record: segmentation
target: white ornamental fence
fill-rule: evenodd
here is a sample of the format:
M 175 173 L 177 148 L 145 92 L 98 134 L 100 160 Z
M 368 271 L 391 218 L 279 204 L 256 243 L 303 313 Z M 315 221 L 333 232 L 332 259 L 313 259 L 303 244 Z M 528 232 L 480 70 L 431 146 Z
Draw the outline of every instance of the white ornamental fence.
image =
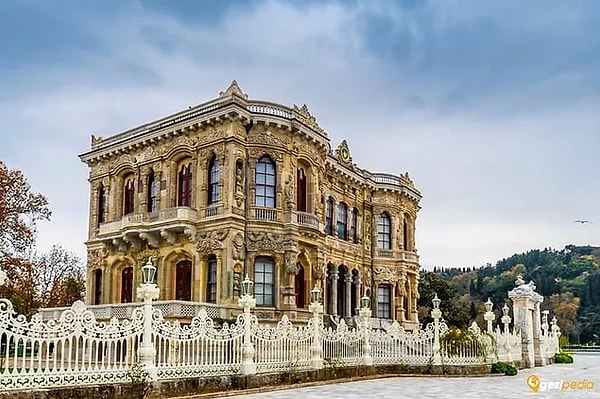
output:
M 131 317 L 119 322 L 115 317 L 107 323 L 96 321 L 94 314 L 79 300 L 70 309 L 63 311 L 58 319 L 43 321 L 38 314 L 29 321 L 22 315 L 16 315 L 9 301 L 0 299 L 0 389 L 11 390 L 122 382 L 129 381 L 128 372 L 135 363 L 143 364 L 152 380 L 161 380 L 194 377 L 298 371 L 334 366 L 403 364 L 408 365 L 442 365 L 489 364 L 498 360 L 513 361 L 520 359 L 520 332 L 508 328 L 507 311 L 503 317 L 504 331 L 491 329 L 491 318 L 487 311 L 488 331 L 483 333 L 475 323 L 469 328 L 473 340 L 461 341 L 447 340 L 449 328 L 441 318 L 440 299 L 433 300 L 433 322 L 423 330 L 407 332 L 395 321 L 385 330 L 371 329 L 369 299 L 362 297 L 357 328 L 349 328 L 343 320 L 334 328 L 324 326 L 319 290 L 312 290 L 310 309 L 312 317 L 306 326 L 294 326 L 285 315 L 276 326 L 261 325 L 251 310 L 256 304 L 251 294 L 252 282 L 247 279 L 242 284 L 242 296 L 238 301 L 243 310 L 234 323 L 216 326 L 206 310 L 202 310 L 187 324 L 165 320 L 160 309 L 152 306 L 152 301 L 159 295 L 155 283 L 143 284 L 139 291 L 145 305 L 134 310 Z M 551 358 L 558 349 L 559 330 L 554 321 L 551 327 L 542 323 L 541 343 L 542 355 Z

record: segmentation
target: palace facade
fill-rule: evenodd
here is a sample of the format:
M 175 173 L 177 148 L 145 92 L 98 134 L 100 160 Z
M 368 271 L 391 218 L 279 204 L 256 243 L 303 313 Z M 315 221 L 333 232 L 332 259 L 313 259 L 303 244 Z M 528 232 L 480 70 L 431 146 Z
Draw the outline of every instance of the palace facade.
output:
M 421 195 L 407 174 L 397 175 L 370 172 L 355 165 L 345 140 L 332 150 L 328 136 L 305 106 L 292 108 L 269 102 L 249 100 L 234 81 L 218 98 L 157 121 L 105 138 L 92 136 L 91 150 L 79 156 L 89 167 L 90 199 L 87 282 L 87 301 L 90 306 L 135 302 L 143 264 L 150 258 L 157 267 L 157 282 L 161 290 L 159 301 L 192 302 L 233 309 L 239 296 L 240 282 L 246 274 L 253 280 L 259 317 L 276 319 L 282 313 L 300 314 L 307 311 L 312 287 L 321 289 L 326 313 L 340 318 L 354 315 L 363 295 L 371 297 L 374 317 L 397 320 L 407 329 L 418 327 L 417 307 L 419 267 L 415 244 L 415 225 Z

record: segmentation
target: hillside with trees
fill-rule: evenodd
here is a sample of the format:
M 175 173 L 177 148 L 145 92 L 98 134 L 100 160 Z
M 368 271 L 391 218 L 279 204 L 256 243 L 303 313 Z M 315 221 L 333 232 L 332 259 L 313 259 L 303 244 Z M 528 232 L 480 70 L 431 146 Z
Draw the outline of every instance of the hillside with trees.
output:
M 525 281 L 534 281 L 538 292 L 545 297 L 540 309 L 547 309 L 556 317 L 565 337 L 572 343 L 600 343 L 600 247 L 567 245 L 563 250 L 545 249 L 532 250 L 499 261 L 493 266 L 489 264 L 480 268 L 436 268 L 432 271 L 422 271 L 419 303 L 421 316 L 425 319 L 434 290 L 442 300 L 442 309 L 447 317 L 448 323 L 460 327 L 465 327 L 474 320 L 483 324 L 482 315 L 485 309 L 483 304 L 489 297 L 494 304 L 494 310 L 499 318 L 504 302 L 509 302 L 507 292 L 514 287 L 517 276 L 522 275 Z

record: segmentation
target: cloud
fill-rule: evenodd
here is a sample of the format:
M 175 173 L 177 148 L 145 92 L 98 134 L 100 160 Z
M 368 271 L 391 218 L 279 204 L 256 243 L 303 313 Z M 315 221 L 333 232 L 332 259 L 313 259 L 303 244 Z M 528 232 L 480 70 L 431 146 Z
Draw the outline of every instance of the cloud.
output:
M 216 4 L 209 2 L 198 19 L 194 1 L 165 9 L 165 3 L 142 2 L 134 3 L 109 2 L 100 12 L 96 6 L 23 8 L 18 13 L 37 12 L 39 23 L 27 43 L 32 54 L 45 45 L 44 56 L 19 57 L 25 50 L 10 47 L 15 60 L 1 64 L 0 93 L 0 118 L 4 121 L 0 157 L 12 167 L 24 170 L 36 190 L 49 195 L 54 213 L 53 222 L 40 226 L 40 245 L 48 246 L 57 241 L 84 256 L 89 195 L 86 167 L 75 156 L 89 149 L 89 134 L 108 136 L 215 97 L 234 78 L 251 97 L 288 104 L 307 103 L 321 125 L 328 130 L 334 147 L 344 138 L 348 139 L 355 163 L 370 170 L 397 173 L 409 172 L 424 195 L 418 222 L 418 245 L 423 264 L 480 265 L 532 247 L 561 246 L 570 242 L 596 244 L 599 233 L 597 223 L 578 230 L 570 221 L 579 218 L 600 220 L 595 200 L 600 191 L 594 182 L 597 165 L 599 87 L 593 71 L 599 69 L 598 36 L 591 16 L 597 5 L 555 3 L 541 8 L 534 2 L 403 2 L 381 1 L 331 2 L 261 2 L 231 4 L 215 13 Z M 63 38 L 52 30 L 56 23 L 63 25 Z M 61 57 L 49 61 L 50 48 Z M 40 39 L 47 33 L 56 43 Z

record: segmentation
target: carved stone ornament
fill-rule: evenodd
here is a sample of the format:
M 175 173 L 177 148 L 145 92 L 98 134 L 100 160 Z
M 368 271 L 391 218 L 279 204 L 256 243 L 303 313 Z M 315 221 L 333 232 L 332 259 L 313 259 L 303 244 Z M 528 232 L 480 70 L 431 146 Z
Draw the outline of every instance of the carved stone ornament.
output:
M 261 251 L 259 250 L 278 252 L 283 252 L 283 246 L 284 242 L 283 235 L 279 234 L 264 232 L 257 231 L 257 232 L 250 231 L 248 234 L 248 250 L 251 251 Z
M 284 257 L 284 262 L 285 270 L 287 274 L 297 274 L 299 270 L 298 263 L 297 255 L 295 251 L 286 251 Z
M 201 233 L 197 233 L 196 237 L 197 243 L 196 242 L 197 251 L 202 254 L 207 254 L 220 249 L 224 248 L 223 242 L 226 237 L 228 233 L 228 229 L 219 229 L 215 230 L 207 231 Z
M 303 123 L 307 126 L 311 128 L 326 137 L 327 137 L 327 133 L 319 126 L 316 119 L 310 112 L 306 104 L 303 104 L 300 108 L 294 103 L 293 108 L 294 116 Z
M 219 96 L 220 98 L 224 98 L 233 96 L 237 96 L 242 98 L 244 99 L 248 99 L 248 95 L 242 91 L 238 84 L 234 79 L 224 92 L 223 91 L 219 92 Z
M 338 160 L 339 161 L 348 166 L 352 166 L 352 157 L 351 157 L 348 145 L 345 139 L 338 145 L 338 146 L 335 151 L 335 155 Z
M 375 276 L 375 280 L 380 281 L 386 281 L 390 282 L 396 280 L 396 271 L 388 267 L 376 267 L 374 268 Z
M 292 174 L 291 173 L 287 175 L 285 183 L 286 208 L 289 210 L 294 210 L 295 206 L 295 195 L 294 178 Z
M 151 147 L 146 148 L 146 150 L 142 152 L 138 155 L 136 157 L 138 161 L 143 162 L 159 159 L 161 155 L 159 151 L 153 146 L 149 146 Z
M 93 269 L 101 267 L 103 265 L 104 259 L 108 254 L 108 253 L 107 249 L 103 248 L 98 249 L 94 250 L 88 252 L 87 263 L 88 268 Z
M 267 130 L 263 132 L 257 132 L 253 133 L 248 136 L 248 143 L 259 144 L 264 145 L 270 147 L 280 147 L 285 148 L 285 144 L 277 137 Z
M 238 261 L 243 261 L 245 257 L 244 248 L 244 238 L 242 233 L 238 232 L 234 237 L 232 240 L 232 256 L 233 260 Z

